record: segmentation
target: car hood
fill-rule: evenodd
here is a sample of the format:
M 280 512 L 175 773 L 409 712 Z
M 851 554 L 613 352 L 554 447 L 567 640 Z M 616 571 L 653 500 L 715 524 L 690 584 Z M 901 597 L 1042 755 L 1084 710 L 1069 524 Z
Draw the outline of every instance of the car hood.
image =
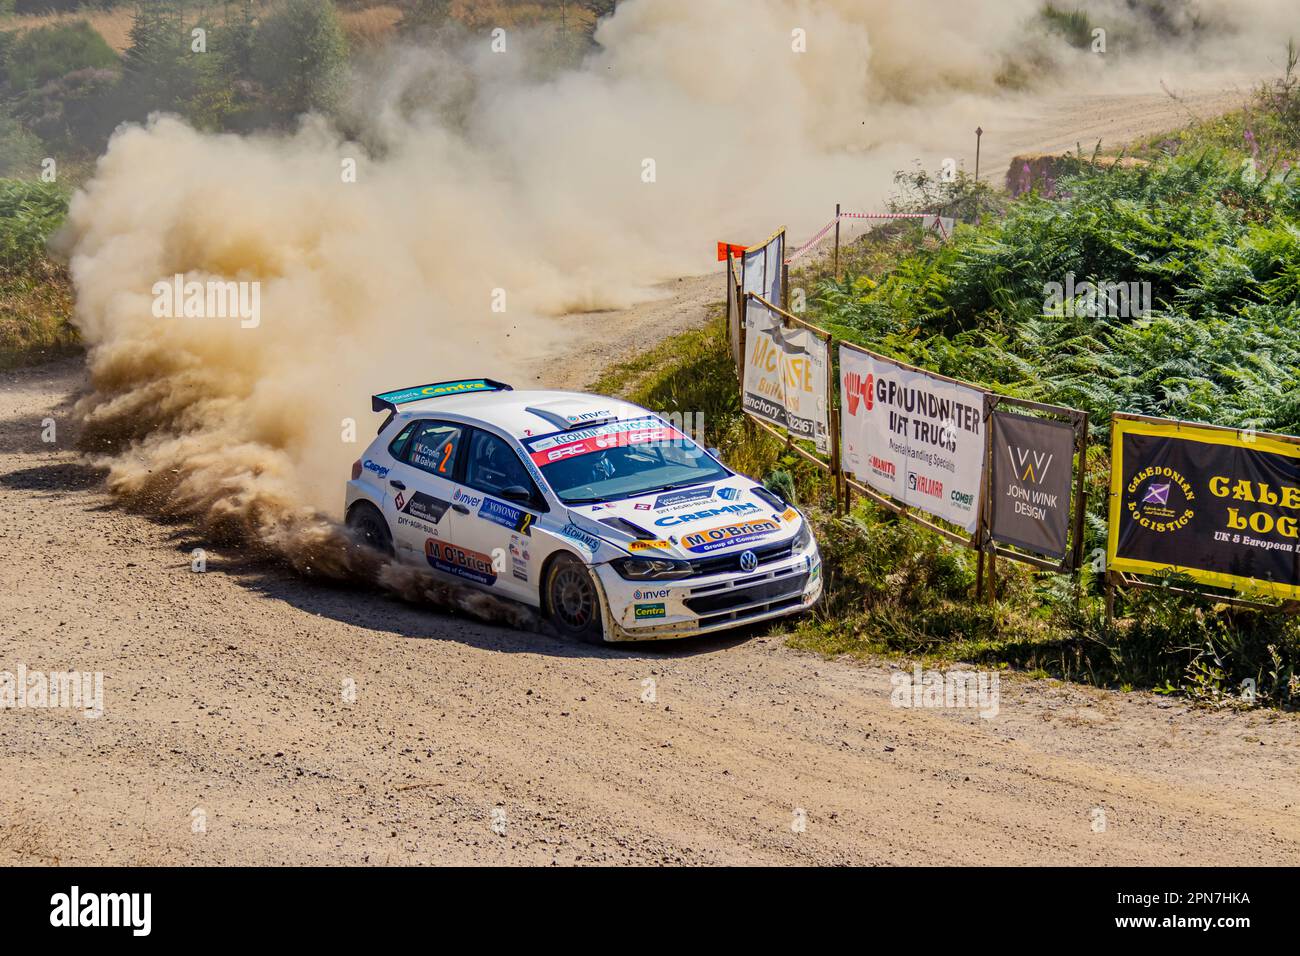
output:
M 803 518 L 797 511 L 757 488 L 752 479 L 733 475 L 720 481 L 648 494 L 595 505 L 577 505 L 569 509 L 573 523 L 636 556 L 692 559 L 727 553 L 786 540 L 797 534 Z

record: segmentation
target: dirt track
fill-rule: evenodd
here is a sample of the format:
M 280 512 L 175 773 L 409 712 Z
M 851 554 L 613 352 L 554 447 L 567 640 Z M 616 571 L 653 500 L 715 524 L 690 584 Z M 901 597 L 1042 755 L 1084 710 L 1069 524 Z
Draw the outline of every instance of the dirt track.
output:
M 819 659 L 784 648 L 780 635 L 741 634 L 670 649 L 596 649 L 431 614 L 366 591 L 319 585 L 217 549 L 204 575 L 190 571 L 191 531 L 120 510 L 71 451 L 70 399 L 83 382 L 78 360 L 0 376 L 0 669 L 103 671 L 105 715 L 95 720 L 60 710 L 0 710 L 0 863 L 968 863 L 1300 863 L 1300 734 L 1293 716 L 1205 713 L 1156 698 L 1004 677 L 999 716 L 890 706 L 890 668 Z M 615 326 L 651 340 L 699 321 L 717 282 L 709 278 L 672 284 L 670 298 L 639 309 L 573 320 L 588 343 L 547 376 L 555 384 L 581 384 L 628 345 Z M 41 420 L 58 421 L 58 442 L 41 442 Z M 791 829 L 800 809 L 807 813 L 804 833 Z

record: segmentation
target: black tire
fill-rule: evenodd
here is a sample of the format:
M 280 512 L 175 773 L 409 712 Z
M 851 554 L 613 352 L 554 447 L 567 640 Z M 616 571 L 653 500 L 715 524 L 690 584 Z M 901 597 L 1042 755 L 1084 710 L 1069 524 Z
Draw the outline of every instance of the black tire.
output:
M 597 586 L 586 566 L 571 555 L 559 554 L 548 566 L 543 586 L 543 596 L 548 618 L 552 624 L 562 635 L 593 644 L 604 644 L 602 616 Z
M 362 543 L 389 557 L 394 555 L 392 537 L 385 519 L 379 510 L 367 502 L 359 502 L 351 508 L 347 516 L 347 526 L 355 531 Z

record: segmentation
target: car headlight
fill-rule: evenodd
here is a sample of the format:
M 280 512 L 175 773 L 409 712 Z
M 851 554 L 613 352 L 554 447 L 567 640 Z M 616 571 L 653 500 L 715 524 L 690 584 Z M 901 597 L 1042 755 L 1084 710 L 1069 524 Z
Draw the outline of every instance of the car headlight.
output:
M 610 563 L 623 578 L 631 580 L 642 580 L 686 577 L 693 572 L 692 562 L 667 559 L 644 558 L 628 557 L 614 560 Z
M 810 523 L 806 517 L 803 517 L 793 545 L 794 550 L 799 551 L 804 550 L 812 544 L 813 538 Z

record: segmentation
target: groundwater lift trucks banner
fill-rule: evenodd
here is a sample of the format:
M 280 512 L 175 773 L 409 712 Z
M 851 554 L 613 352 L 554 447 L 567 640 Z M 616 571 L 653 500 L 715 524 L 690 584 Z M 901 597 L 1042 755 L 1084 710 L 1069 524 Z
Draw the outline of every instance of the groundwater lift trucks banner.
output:
M 870 487 L 902 503 L 948 521 L 973 534 L 978 525 L 985 456 L 983 420 L 984 392 L 841 343 L 839 352 L 841 381 L 842 467 Z
M 1116 416 L 1112 422 L 1112 467 L 1109 514 L 1108 568 L 1145 574 L 1173 569 L 1205 584 L 1260 592 L 1281 598 L 1300 599 L 1300 446 L 1292 439 L 1170 421 L 1154 421 Z

